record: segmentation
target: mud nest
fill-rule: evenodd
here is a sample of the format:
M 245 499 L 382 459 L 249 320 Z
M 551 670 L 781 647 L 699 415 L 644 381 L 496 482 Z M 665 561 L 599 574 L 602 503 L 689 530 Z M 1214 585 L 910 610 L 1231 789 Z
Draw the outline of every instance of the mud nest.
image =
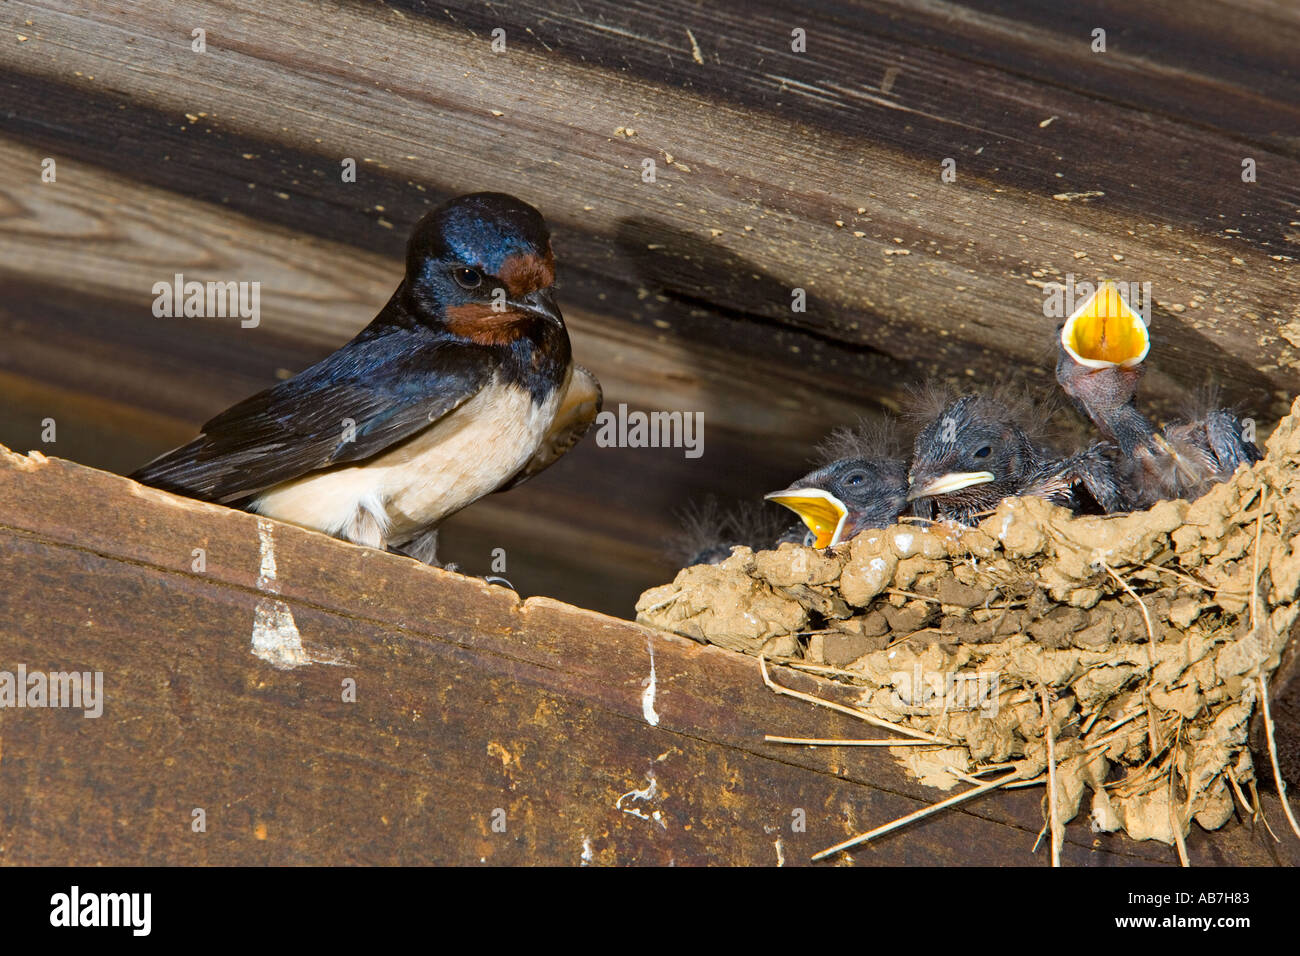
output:
M 1080 518 L 1038 499 L 1008 499 L 977 526 L 908 524 L 863 533 L 838 549 L 823 551 L 791 545 L 756 553 L 742 546 L 721 564 L 686 567 L 672 583 L 645 592 L 637 603 L 638 621 L 689 637 L 816 672 L 854 688 L 856 710 L 914 737 L 927 735 L 943 745 L 889 748 L 918 779 L 943 789 L 1000 770 L 1016 782 L 1051 779 L 1053 833 L 1079 813 L 1088 790 L 1092 828 L 1181 845 L 1192 820 L 1212 831 L 1230 819 L 1234 800 L 1250 809 L 1256 774 L 1248 742 L 1250 722 L 1300 612 L 1300 399 L 1269 437 L 1266 458 L 1195 501 L 1163 501 L 1146 512 Z

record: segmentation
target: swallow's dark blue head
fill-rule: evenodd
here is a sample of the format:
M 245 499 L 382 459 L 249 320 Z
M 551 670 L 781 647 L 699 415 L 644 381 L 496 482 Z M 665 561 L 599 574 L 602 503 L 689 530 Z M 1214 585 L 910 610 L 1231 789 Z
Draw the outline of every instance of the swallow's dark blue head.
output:
M 554 263 L 548 228 L 541 214 L 531 205 L 503 193 L 474 193 L 455 198 L 425 215 L 415 227 L 407 248 L 406 285 L 415 311 L 424 321 L 440 321 L 453 334 L 485 344 L 506 344 L 527 333 L 527 325 L 540 321 L 563 328 L 563 318 L 553 299 Z

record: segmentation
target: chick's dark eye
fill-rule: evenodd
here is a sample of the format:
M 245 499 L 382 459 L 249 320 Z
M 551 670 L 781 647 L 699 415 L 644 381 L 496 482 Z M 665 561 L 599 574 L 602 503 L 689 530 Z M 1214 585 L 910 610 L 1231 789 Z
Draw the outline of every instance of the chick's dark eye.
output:
M 453 274 L 456 282 L 463 288 L 468 290 L 477 289 L 483 282 L 483 276 L 478 270 L 466 267 L 456 269 Z
M 849 475 L 845 480 L 845 484 L 852 486 L 857 486 L 863 483 L 865 476 L 862 472 L 856 472 Z
M 974 452 L 974 457 L 984 459 L 990 455 L 992 450 L 991 447 L 986 445 L 980 448 Z

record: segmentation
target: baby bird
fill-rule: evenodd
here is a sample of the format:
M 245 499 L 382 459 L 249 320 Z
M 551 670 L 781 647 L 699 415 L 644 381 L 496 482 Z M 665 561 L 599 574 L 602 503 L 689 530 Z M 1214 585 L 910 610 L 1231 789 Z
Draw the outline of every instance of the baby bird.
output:
M 799 523 L 793 525 L 754 502 L 742 502 L 724 510 L 712 495 L 700 501 L 691 502 L 680 514 L 682 529 L 669 543 L 669 552 L 675 563 L 683 568 L 701 564 L 718 564 L 730 557 L 734 547 L 745 546 L 755 551 L 774 549 L 782 543 L 811 544 L 810 535 Z
M 1151 345 L 1147 327 L 1141 316 L 1130 307 L 1115 283 L 1104 282 L 1066 321 L 1060 331 L 1056 379 L 1070 399 L 1118 449 L 1117 473 L 1126 509 L 1138 511 L 1166 498 L 1197 498 L 1216 482 L 1226 480 L 1240 464 L 1256 462 L 1263 457 L 1237 416 L 1227 410 L 1211 407 L 1188 422 L 1170 424 L 1160 431 L 1136 408 L 1135 395 Z
M 968 523 L 978 514 L 993 510 L 1004 497 L 1039 496 L 1074 510 L 1116 511 L 1122 501 L 1103 446 L 1096 445 L 1066 458 L 1057 458 L 1032 440 L 1025 426 L 1027 411 L 1003 395 L 979 393 L 952 398 L 919 432 L 915 441 L 907 498 L 913 505 L 914 513 L 924 517 L 947 518 Z
M 894 523 L 907 507 L 907 465 L 897 454 L 897 446 L 890 425 L 879 426 L 864 422 L 855 429 L 837 429 L 819 448 L 819 459 L 829 462 L 794 482 L 789 488 L 767 494 L 766 498 L 792 510 L 799 516 L 812 534 L 814 547 L 825 548 L 846 542 L 865 529 L 888 527 Z

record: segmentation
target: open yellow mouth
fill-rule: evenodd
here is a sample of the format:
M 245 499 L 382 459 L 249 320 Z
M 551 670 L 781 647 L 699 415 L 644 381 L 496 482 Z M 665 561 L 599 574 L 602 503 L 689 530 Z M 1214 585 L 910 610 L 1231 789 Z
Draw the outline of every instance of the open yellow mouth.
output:
M 906 500 L 910 501 L 951 493 L 969 487 L 994 481 L 996 476 L 990 472 L 961 472 L 949 473 L 932 480 L 919 488 L 911 487 Z
M 815 536 L 815 548 L 825 548 L 839 543 L 848 514 L 848 510 L 839 499 L 827 492 L 816 488 L 793 488 L 771 493 L 764 498 L 780 504 L 796 513 Z
M 1094 368 L 1137 365 L 1145 359 L 1150 345 L 1148 330 L 1140 315 L 1130 307 L 1114 282 L 1101 282 L 1096 291 L 1070 317 L 1061 330 L 1061 345 L 1078 364 Z

